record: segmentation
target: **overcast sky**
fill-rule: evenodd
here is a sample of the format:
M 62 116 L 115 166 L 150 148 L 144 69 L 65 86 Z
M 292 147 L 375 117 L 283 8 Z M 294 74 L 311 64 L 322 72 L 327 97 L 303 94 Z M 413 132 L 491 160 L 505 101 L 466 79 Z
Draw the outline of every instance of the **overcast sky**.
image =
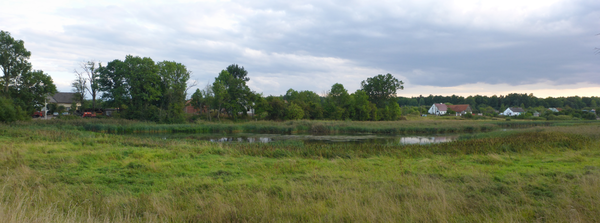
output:
M 60 91 L 71 91 L 70 83 L 74 78 L 73 70 L 83 61 L 93 60 L 105 63 L 117 59 L 123 60 L 127 55 L 150 57 L 156 62 L 166 60 L 179 62 L 187 66 L 201 86 L 211 83 L 221 70 L 234 63 L 244 66 L 249 72 L 251 89 L 269 95 L 283 95 L 290 88 L 324 93 L 335 83 L 341 83 L 351 92 L 359 89 L 361 81 L 378 74 L 390 73 L 404 82 L 405 90 L 397 92 L 400 96 L 435 95 L 486 95 L 516 93 L 534 93 L 537 97 L 558 96 L 600 96 L 600 55 L 596 49 L 600 44 L 600 0 L 489 0 L 433 1 L 421 0 L 371 1 L 354 0 L 278 1 L 267 0 L 257 1 L 148 1 L 18 0 L 0 0 L 0 30 L 9 31 L 14 38 L 24 40 L 26 48 L 32 53 L 31 62 L 35 69 L 40 69 L 51 75 Z

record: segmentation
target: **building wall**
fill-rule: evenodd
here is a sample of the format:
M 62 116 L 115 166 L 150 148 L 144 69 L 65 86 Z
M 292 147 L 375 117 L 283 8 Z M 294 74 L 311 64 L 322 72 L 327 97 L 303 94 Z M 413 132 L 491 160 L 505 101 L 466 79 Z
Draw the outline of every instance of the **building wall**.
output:
M 509 108 L 507 108 L 502 114 L 505 116 L 517 116 L 521 114 L 520 112 L 514 112 Z
M 437 115 L 442 115 L 446 114 L 446 111 L 439 111 L 439 110 L 435 104 L 428 110 L 429 115 L 430 114 Z

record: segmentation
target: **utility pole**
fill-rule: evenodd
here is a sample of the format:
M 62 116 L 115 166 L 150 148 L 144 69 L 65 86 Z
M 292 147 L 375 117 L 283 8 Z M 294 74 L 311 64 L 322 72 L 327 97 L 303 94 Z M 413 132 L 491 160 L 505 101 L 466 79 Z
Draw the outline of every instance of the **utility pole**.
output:
M 47 108 L 47 96 L 45 99 L 44 110 L 44 114 L 45 112 L 44 117 L 46 121 L 47 119 L 47 111 L 48 113 Z

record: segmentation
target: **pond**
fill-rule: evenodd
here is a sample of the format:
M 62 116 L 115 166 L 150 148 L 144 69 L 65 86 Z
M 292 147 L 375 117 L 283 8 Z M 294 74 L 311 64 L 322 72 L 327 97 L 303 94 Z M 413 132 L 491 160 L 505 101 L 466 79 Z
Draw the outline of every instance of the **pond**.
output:
M 321 135 L 299 134 L 261 134 L 239 133 L 237 134 L 173 134 L 151 135 L 146 135 L 149 137 L 159 137 L 165 139 L 175 139 L 179 138 L 200 140 L 224 143 L 266 143 L 280 141 L 299 141 L 315 143 L 363 143 L 386 144 L 424 144 L 450 142 L 456 140 L 461 136 L 457 134 L 453 135 L 389 135 L 367 134 L 347 134 Z

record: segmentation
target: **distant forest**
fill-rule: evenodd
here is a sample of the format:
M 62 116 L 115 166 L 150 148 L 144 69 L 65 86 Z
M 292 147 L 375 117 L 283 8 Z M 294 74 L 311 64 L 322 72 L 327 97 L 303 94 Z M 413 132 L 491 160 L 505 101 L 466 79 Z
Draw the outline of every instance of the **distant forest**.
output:
M 489 106 L 497 110 L 503 110 L 508 107 L 517 107 L 528 108 L 533 107 L 558 108 L 569 107 L 574 109 L 595 108 L 600 104 L 600 97 L 581 97 L 577 96 L 552 98 L 554 97 L 540 98 L 536 97 L 532 94 L 526 94 L 512 93 L 507 95 L 494 96 L 484 96 L 478 95 L 465 97 L 453 95 L 451 96 L 432 95 L 407 98 L 405 97 L 398 97 L 398 103 L 402 106 L 408 106 L 431 105 L 435 103 L 468 104 L 475 110 Z

